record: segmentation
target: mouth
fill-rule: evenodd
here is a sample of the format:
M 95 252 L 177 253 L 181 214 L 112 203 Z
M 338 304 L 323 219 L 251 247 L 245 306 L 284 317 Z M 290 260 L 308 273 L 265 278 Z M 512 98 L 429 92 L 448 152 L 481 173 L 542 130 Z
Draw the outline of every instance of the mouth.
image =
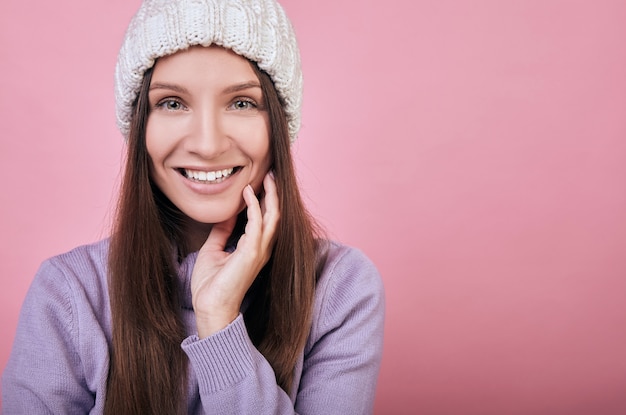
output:
M 179 173 L 189 180 L 199 183 L 210 184 L 216 184 L 222 182 L 242 169 L 241 165 L 236 167 L 219 170 L 211 171 L 206 171 L 187 169 L 181 168 L 177 169 Z

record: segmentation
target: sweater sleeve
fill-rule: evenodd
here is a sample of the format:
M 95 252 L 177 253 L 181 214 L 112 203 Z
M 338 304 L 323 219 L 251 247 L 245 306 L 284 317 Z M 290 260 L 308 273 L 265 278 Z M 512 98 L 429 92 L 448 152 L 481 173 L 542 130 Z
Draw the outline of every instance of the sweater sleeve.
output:
M 250 340 L 241 315 L 225 329 L 202 340 L 192 335 L 183 342 L 183 347 L 198 378 L 201 399 L 206 413 L 227 414 L 255 413 L 274 414 L 367 414 L 372 412 L 375 392 L 382 350 L 384 311 L 384 297 L 382 284 L 378 272 L 368 259 L 357 250 L 342 248 L 340 253 L 328 261 L 317 288 L 314 319 L 305 352 L 302 373 L 295 402 L 277 385 L 272 368 Z
M 253 345 L 248 334 L 241 313 L 232 323 L 220 332 L 201 340 L 194 334 L 183 341 L 182 347 L 189 357 L 193 369 L 197 375 L 200 395 L 205 414 L 294 414 L 294 406 L 288 395 L 276 384 L 274 372 L 269 363 Z
M 3 414 L 35 414 L 86 413 L 94 406 L 94 396 L 90 393 L 86 384 L 78 351 L 78 326 L 75 306 L 69 285 L 62 271 L 49 261 L 43 263 L 33 281 L 22 306 L 13 348 L 7 365 L 3 374 L 2 395 Z
M 379 272 L 364 254 L 354 248 L 342 247 L 330 257 L 325 271 L 319 283 L 319 310 L 313 323 L 311 336 L 305 352 L 302 376 L 296 404 L 297 411 L 302 414 L 372 414 L 378 377 L 382 354 L 385 305 L 384 300 L 384 290 Z

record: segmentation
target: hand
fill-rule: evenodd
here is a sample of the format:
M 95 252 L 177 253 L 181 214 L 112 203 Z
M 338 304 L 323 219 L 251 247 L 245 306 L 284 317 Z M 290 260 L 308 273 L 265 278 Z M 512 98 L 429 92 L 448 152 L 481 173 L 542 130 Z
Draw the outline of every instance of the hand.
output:
M 247 185 L 243 192 L 243 197 L 247 207 L 247 221 L 244 233 L 241 237 L 234 252 L 230 253 L 224 251 L 228 239 L 234 228 L 237 218 L 233 217 L 227 221 L 214 225 L 206 241 L 199 251 L 192 275 L 191 287 L 192 302 L 196 317 L 198 336 L 204 338 L 224 328 L 237 317 L 244 297 L 257 275 L 270 258 L 275 240 L 275 234 L 280 213 L 276 186 L 273 174 L 267 173 L 263 181 L 264 195 L 260 203 L 257 199 L 251 186 Z

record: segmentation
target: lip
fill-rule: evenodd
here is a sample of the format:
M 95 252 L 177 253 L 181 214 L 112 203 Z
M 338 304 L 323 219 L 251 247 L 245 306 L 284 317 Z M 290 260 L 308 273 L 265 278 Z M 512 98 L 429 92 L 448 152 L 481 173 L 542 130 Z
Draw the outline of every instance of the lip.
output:
M 222 170 L 235 167 L 231 166 L 211 166 L 211 168 L 194 166 L 187 166 L 185 167 L 178 167 L 174 169 L 176 175 L 178 175 L 186 187 L 195 193 L 202 195 L 213 195 L 221 193 L 228 189 L 234 182 L 243 168 L 243 166 L 235 166 L 240 168 L 225 179 L 218 183 L 202 183 L 188 178 L 180 171 L 186 169 L 191 170 L 208 172 Z
M 228 165 L 205 166 L 194 166 L 190 165 L 178 166 L 173 169 L 178 170 L 183 170 L 188 169 L 186 170 L 204 171 L 206 172 L 211 171 L 215 171 L 227 169 L 231 168 L 242 167 L 242 165 L 232 164 Z

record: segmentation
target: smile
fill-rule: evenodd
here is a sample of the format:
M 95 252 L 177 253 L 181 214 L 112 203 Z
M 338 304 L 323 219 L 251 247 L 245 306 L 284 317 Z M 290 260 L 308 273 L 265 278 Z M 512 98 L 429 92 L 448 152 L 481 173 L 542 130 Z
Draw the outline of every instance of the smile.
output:
M 241 169 L 240 167 L 235 167 L 221 170 L 211 171 L 204 171 L 185 169 L 180 169 L 179 172 L 185 177 L 190 180 L 202 183 L 219 183 L 223 181 Z

